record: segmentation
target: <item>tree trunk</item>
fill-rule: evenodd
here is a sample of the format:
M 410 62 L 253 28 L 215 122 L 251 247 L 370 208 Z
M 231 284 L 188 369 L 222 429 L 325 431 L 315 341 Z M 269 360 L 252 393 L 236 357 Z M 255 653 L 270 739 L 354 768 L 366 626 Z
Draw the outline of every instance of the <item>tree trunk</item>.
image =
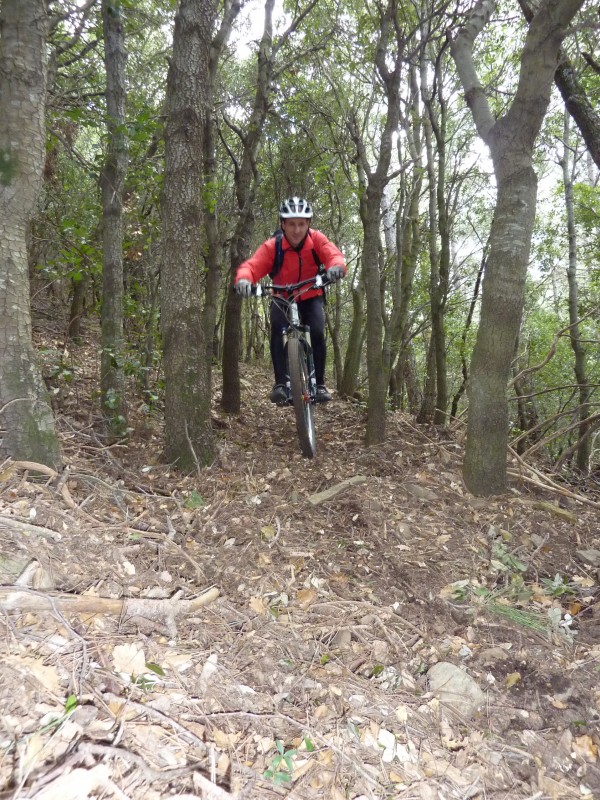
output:
M 564 147 L 562 163 L 568 238 L 568 264 L 567 273 L 569 294 L 568 295 L 569 319 L 570 324 L 569 335 L 575 361 L 574 370 L 579 389 L 579 418 L 581 422 L 579 429 L 580 442 L 577 448 L 577 468 L 584 474 L 588 472 L 592 441 L 588 434 L 591 390 L 586 370 L 586 350 L 582 343 L 580 333 L 577 270 L 577 244 L 573 192 L 573 177 L 571 173 L 571 157 L 569 117 L 565 112 L 563 140 Z
M 45 0 L 3 0 L 0 8 L 0 192 L 0 458 L 10 457 L 58 467 L 62 460 L 52 412 L 32 341 L 26 236 L 42 181 L 45 153 L 45 117 L 48 19 Z
M 215 343 L 215 333 L 223 271 L 221 242 L 217 217 L 218 187 L 215 147 L 215 124 L 212 115 L 206 115 L 204 137 L 204 179 L 203 188 L 204 210 L 204 223 L 206 238 L 206 279 L 204 296 L 203 317 L 204 334 L 207 347 L 208 380 L 212 383 L 212 364 L 218 355 Z M 215 85 L 220 55 L 229 38 L 233 24 L 240 10 L 240 2 L 227 0 L 219 29 L 211 43 L 209 65 L 207 94 L 210 105 L 214 104 Z
M 432 422 L 443 425 L 446 420 L 447 400 L 447 380 L 445 326 L 444 318 L 447 292 L 450 254 L 448 220 L 445 196 L 445 109 L 441 101 L 441 123 L 436 118 L 426 81 L 426 64 L 422 63 L 422 90 L 427 111 L 423 126 L 425 135 L 429 194 L 429 249 L 430 271 L 430 302 L 432 329 L 427 366 L 427 376 L 423 402 L 418 418 L 421 423 Z M 437 147 L 437 173 L 432 136 L 434 134 Z M 437 74 L 437 82 L 439 86 L 441 76 Z
M 433 331 L 430 336 L 426 362 L 426 373 L 424 383 L 424 387 L 419 412 L 416 418 L 417 422 L 421 424 L 427 424 L 432 422 L 434 416 L 436 399 L 436 382 L 437 378 L 436 365 L 436 342 Z
M 493 0 L 479 0 L 466 24 L 451 43 L 452 53 L 479 134 L 490 148 L 497 185 L 497 199 L 490 239 L 490 253 L 483 280 L 481 318 L 471 364 L 469 391 L 470 402 L 463 476 L 470 491 L 480 495 L 500 494 L 506 490 L 506 461 L 509 425 L 507 383 L 516 340 L 519 333 L 525 290 L 525 283 L 536 208 L 537 180 L 533 167 L 533 148 L 548 106 L 558 53 L 568 25 L 584 0 L 543 0 L 529 27 L 521 57 L 521 71 L 516 94 L 506 114 L 496 121 L 475 70 L 472 52 L 475 39 L 487 25 L 494 7 Z
M 326 324 L 330 335 L 333 354 L 333 361 L 335 384 L 337 388 L 341 382 L 341 378 L 343 373 L 343 363 L 340 339 L 341 303 L 342 296 L 340 290 L 329 293 L 325 306 Z M 329 310 L 333 305 L 333 311 Z
M 534 169 L 530 166 L 502 179 L 498 186 L 497 200 L 490 240 L 490 252 L 482 284 L 481 320 L 472 357 L 468 389 L 469 403 L 466 450 L 463 471 L 467 487 L 475 494 L 499 494 L 506 490 L 506 460 L 509 423 L 507 388 L 515 345 L 519 333 L 525 290 L 525 281 L 535 217 L 537 181 Z
M 442 93 L 443 79 L 438 61 L 437 72 L 438 99 L 440 110 L 439 119 L 435 116 L 432 104 L 428 105 L 432 131 L 435 137 L 437 146 L 437 160 L 436 205 L 438 217 L 438 231 L 440 243 L 439 256 L 436 273 L 432 277 L 431 311 L 432 315 L 432 332 L 435 342 L 436 374 L 436 398 L 433 422 L 437 425 L 445 425 L 447 420 L 448 394 L 445 313 L 447 300 L 450 268 L 450 217 L 446 195 L 446 127 L 447 105 Z
M 480 266 L 478 270 L 467 317 L 461 337 L 459 348 L 461 363 L 462 374 L 463 378 L 458 390 L 453 397 L 450 415 L 451 418 L 455 418 L 458 412 L 458 407 L 460 400 L 466 389 L 468 378 L 467 347 L 467 338 L 471 325 L 479 295 L 483 272 L 486 264 L 489 240 L 485 248 Z
M 399 294 L 396 313 L 393 322 L 398 343 L 398 354 L 392 353 L 392 363 L 396 361 L 395 376 L 395 403 L 401 403 L 402 386 L 406 386 L 412 412 L 416 413 L 420 400 L 414 407 L 413 374 L 409 374 L 409 382 L 405 381 L 405 368 L 414 357 L 410 340 L 410 320 L 409 315 L 415 274 L 418 263 L 421 246 L 420 205 L 424 171 L 423 166 L 423 149 L 420 98 L 416 67 L 410 67 L 409 78 L 411 89 L 411 102 L 410 115 L 414 121 L 412 126 L 405 122 L 404 128 L 411 160 L 413 167 L 406 198 L 404 216 L 402 220 L 398 219 L 396 227 L 398 239 L 397 249 Z M 403 213 L 400 208 L 398 214 Z
M 231 261 L 225 317 L 222 366 L 223 386 L 221 405 L 224 411 L 231 413 L 239 413 L 241 403 L 239 373 L 239 361 L 241 349 L 241 299 L 232 289 L 236 272 L 240 264 L 249 257 L 251 251 L 250 244 L 254 227 L 253 204 L 256 192 L 257 172 L 256 162 L 261 144 L 272 88 L 273 60 L 276 50 L 273 45 L 272 28 L 272 19 L 274 0 L 266 0 L 264 27 L 257 57 L 257 76 L 253 110 L 244 136 L 241 162 L 235 169 L 235 188 L 238 211 L 238 217 L 231 248 Z
M 357 286 L 351 286 L 353 311 L 350 329 L 348 337 L 342 375 L 338 388 L 341 397 L 352 397 L 357 388 L 364 334 L 364 283 L 360 278 Z
M 165 383 L 165 456 L 185 471 L 211 462 L 214 456 L 214 440 L 211 424 L 211 384 L 202 316 L 200 268 L 202 257 L 200 230 L 203 218 L 202 195 L 202 175 L 206 118 L 211 112 L 207 88 L 207 77 L 215 9 L 214 0 L 181 0 L 175 21 L 172 58 L 167 80 L 165 142 L 165 179 L 161 205 L 163 226 L 161 281 L 161 320 L 163 339 Z
M 127 169 L 127 147 L 125 130 L 126 74 L 127 57 L 120 0 L 102 0 L 102 11 L 106 81 L 106 106 L 108 139 L 106 158 L 100 178 L 103 215 L 103 251 L 102 255 L 103 271 L 101 327 L 101 407 L 109 440 L 125 436 L 127 425 L 124 371 L 125 346 L 123 330 L 123 190 Z
M 83 273 L 79 280 L 71 280 L 72 290 L 72 295 L 69 313 L 69 317 L 67 337 L 76 344 L 81 344 L 81 324 L 82 318 L 85 312 L 85 299 L 89 280 L 87 274 Z
M 576 124 L 585 142 L 588 152 L 596 165 L 600 170 L 600 115 L 588 97 L 584 86 L 579 79 L 571 62 L 562 48 L 559 52 L 559 62 L 554 77 L 554 81 L 562 96 L 567 110 Z M 529 0 L 519 0 L 519 4 L 527 21 L 531 22 L 534 13 Z
M 350 133 L 355 143 L 359 160 L 359 178 L 362 172 L 362 191 L 359 210 L 363 227 L 364 239 L 362 258 L 367 310 L 367 363 L 369 392 L 366 443 L 370 445 L 382 443 L 385 439 L 386 425 L 386 400 L 389 372 L 392 365 L 384 357 L 384 309 L 379 261 L 380 241 L 380 217 L 384 189 L 390 178 L 388 174 L 391 158 L 394 135 L 397 131 L 399 119 L 400 78 L 404 43 L 399 24 L 396 0 L 389 0 L 387 7 L 380 6 L 381 26 L 376 47 L 375 64 L 378 76 L 385 89 L 386 98 L 385 105 L 386 117 L 379 144 L 377 161 L 374 170 L 367 155 L 368 148 L 361 135 L 356 119 L 349 119 Z
M 368 387 L 369 393 L 366 438 L 367 445 L 382 443 L 385 439 L 386 421 L 386 398 L 388 382 L 388 372 L 384 369 L 383 350 L 383 307 L 381 294 L 379 260 L 380 232 L 380 208 L 383 186 L 371 181 L 370 185 L 361 197 L 360 204 L 360 213 L 363 226 L 364 238 L 362 257 L 363 261 L 363 273 L 366 290 L 367 323 L 366 328 Z

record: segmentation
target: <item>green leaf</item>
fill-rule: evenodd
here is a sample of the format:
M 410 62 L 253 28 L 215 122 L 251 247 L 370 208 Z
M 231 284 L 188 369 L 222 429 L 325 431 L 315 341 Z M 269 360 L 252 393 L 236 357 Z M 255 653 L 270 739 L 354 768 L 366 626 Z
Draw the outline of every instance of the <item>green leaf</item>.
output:
M 65 712 L 68 714 L 75 710 L 78 705 L 78 701 L 76 695 L 70 695 L 67 699 L 65 705 Z
M 156 674 L 164 678 L 165 674 L 163 669 L 157 664 L 152 662 L 150 662 L 145 665 L 147 669 Z
M 195 509 L 203 507 L 205 505 L 205 501 L 199 493 L 194 489 L 186 501 L 184 505 L 185 509 Z

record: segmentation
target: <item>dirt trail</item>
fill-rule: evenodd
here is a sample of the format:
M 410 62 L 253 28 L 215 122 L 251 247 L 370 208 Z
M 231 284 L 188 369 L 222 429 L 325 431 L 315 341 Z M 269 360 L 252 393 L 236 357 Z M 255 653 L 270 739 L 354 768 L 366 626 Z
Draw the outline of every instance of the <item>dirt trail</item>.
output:
M 0 535 L 4 634 L 0 648 L 2 758 L 0 765 L 1 798 L 264 798 L 483 798 L 487 800 L 599 797 L 600 636 L 598 508 L 600 492 L 561 494 L 532 485 L 541 479 L 525 469 L 506 497 L 487 500 L 470 497 L 462 484 L 460 431 L 443 432 L 420 428 L 405 414 L 391 415 L 386 446 L 364 448 L 364 408 L 337 400 L 317 409 L 318 457 L 310 462 L 299 456 L 292 411 L 266 403 L 269 375 L 246 368 L 243 373 L 243 413 L 238 419 L 214 411 L 220 453 L 213 467 L 185 479 L 160 462 L 160 428 L 156 418 L 138 416 L 130 445 L 105 449 L 100 440 L 83 380 L 61 388 L 61 428 L 69 474 L 34 479 L 30 470 L 5 464 L 0 471 Z M 469 717 L 442 703 L 429 684 L 428 670 L 439 661 L 457 665 L 483 692 L 484 704 Z M 350 479 L 357 479 L 323 500 L 315 496 Z

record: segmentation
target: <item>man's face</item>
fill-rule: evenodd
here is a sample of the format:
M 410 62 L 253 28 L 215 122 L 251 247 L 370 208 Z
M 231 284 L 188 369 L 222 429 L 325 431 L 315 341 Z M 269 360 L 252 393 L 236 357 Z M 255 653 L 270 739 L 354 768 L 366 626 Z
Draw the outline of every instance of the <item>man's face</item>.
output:
M 296 247 L 302 243 L 308 232 L 310 220 L 303 218 L 289 218 L 281 221 L 281 227 L 289 243 L 294 247 Z

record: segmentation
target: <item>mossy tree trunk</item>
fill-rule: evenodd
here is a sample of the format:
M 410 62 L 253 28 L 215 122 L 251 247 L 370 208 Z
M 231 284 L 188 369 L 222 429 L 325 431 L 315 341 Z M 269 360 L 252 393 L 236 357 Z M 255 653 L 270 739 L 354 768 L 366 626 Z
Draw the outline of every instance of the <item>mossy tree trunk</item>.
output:
M 60 466 L 61 454 L 52 411 L 32 342 L 27 249 L 27 232 L 41 185 L 45 155 L 45 117 L 48 19 L 45 0 L 4 0 L 0 6 L 0 187 L 0 459 L 8 457 L 33 461 L 55 467 Z

